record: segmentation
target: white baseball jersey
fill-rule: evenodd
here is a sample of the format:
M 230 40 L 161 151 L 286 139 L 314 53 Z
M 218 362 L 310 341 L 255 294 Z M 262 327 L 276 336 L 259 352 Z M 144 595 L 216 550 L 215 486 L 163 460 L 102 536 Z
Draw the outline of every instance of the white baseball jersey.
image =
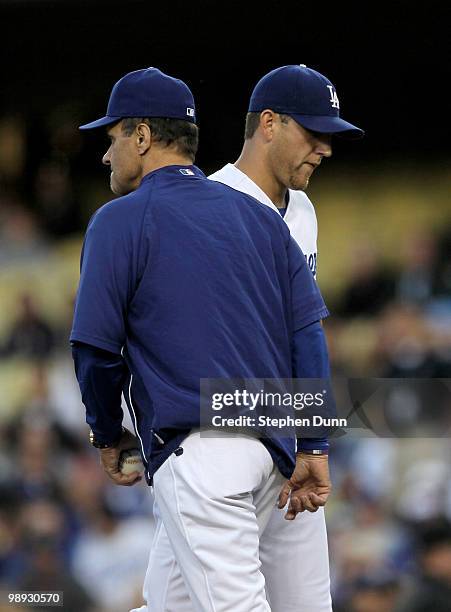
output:
M 284 219 L 288 226 L 293 237 L 302 249 L 312 273 L 316 276 L 317 254 L 317 220 L 314 207 L 307 195 L 302 191 L 288 190 L 289 198 L 287 210 Z M 232 164 L 228 163 L 221 169 L 209 176 L 210 179 L 220 182 L 252 196 L 263 203 L 277 211 L 278 209 L 264 192 L 244 173 Z

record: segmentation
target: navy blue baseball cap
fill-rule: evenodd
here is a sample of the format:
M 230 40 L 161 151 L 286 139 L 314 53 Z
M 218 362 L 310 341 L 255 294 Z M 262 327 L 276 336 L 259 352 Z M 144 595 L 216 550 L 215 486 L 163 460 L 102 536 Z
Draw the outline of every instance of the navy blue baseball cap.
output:
M 266 109 L 291 116 L 297 123 L 307 129 L 321 133 L 335 134 L 350 138 L 360 138 L 364 135 L 364 131 L 339 117 L 339 100 L 334 86 L 324 75 L 302 64 L 300 65 L 288 65 L 273 70 L 264 76 L 256 85 L 251 96 L 248 112 L 260 112 Z
M 122 77 L 113 87 L 108 104 L 106 116 L 79 127 L 80 130 L 94 129 L 114 123 L 124 118 L 133 117 L 154 117 L 180 119 L 195 123 L 195 107 L 193 95 L 187 85 L 182 81 L 172 77 L 153 67 L 131 72 Z

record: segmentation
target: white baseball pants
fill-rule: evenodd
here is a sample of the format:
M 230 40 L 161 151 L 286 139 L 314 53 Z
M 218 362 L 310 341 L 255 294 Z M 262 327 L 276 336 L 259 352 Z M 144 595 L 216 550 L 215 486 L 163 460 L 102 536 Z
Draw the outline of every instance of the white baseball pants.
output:
M 304 513 L 292 521 L 284 520 L 284 511 L 276 509 L 277 496 L 284 480 L 264 446 L 257 440 L 247 436 L 227 434 L 220 438 L 191 433 L 183 444 L 184 452 L 179 457 L 173 454 L 157 472 L 154 479 L 154 489 L 157 524 L 144 586 L 144 597 L 148 603 L 139 612 L 331 612 L 327 540 L 323 509 L 314 514 Z

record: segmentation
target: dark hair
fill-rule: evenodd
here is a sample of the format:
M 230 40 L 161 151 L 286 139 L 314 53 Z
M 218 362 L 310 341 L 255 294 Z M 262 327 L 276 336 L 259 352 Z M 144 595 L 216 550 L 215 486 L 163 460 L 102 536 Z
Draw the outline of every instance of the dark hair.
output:
M 260 121 L 261 112 L 248 112 L 246 116 L 245 127 L 245 134 L 244 136 L 245 140 L 249 139 L 253 137 L 259 125 Z M 289 115 L 279 114 L 282 123 L 287 123 L 289 119 Z
M 156 141 L 168 147 L 175 146 L 180 154 L 188 157 L 194 162 L 198 147 L 198 129 L 196 125 L 190 122 L 183 120 L 168 118 L 155 118 L 124 118 L 121 125 L 123 133 L 128 136 L 132 134 L 138 124 L 143 123 L 147 124 L 151 130 L 152 136 Z
M 418 527 L 417 528 L 417 537 L 420 551 L 426 553 L 437 546 L 446 545 L 451 545 L 451 524 L 445 517 L 440 517 L 427 521 Z
M 245 132 L 244 136 L 245 140 L 252 138 L 256 131 L 259 125 L 260 119 L 260 112 L 248 112 L 246 116 L 245 125 Z

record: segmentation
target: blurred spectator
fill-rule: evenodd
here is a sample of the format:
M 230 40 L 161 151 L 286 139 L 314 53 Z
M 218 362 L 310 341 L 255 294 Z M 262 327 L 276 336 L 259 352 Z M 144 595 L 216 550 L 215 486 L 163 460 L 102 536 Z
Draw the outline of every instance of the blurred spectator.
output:
M 18 310 L 18 315 L 6 341 L 3 351 L 4 356 L 20 356 L 32 359 L 43 359 L 49 356 L 54 346 L 54 334 L 50 326 L 39 314 L 33 298 L 30 294 L 26 293 L 19 297 Z
M 17 445 L 20 473 L 16 480 L 17 489 L 20 490 L 25 499 L 37 499 L 48 496 L 61 499 L 57 476 L 58 465 L 55 440 L 53 432 L 45 420 L 40 421 L 34 420 L 32 422 L 22 424 L 18 433 L 18 447 Z
M 451 524 L 445 520 L 438 520 L 433 523 L 427 524 L 417 530 L 419 547 L 417 555 L 418 569 L 418 574 L 405 600 L 399 607 L 399 612 L 449 612 L 451 608 Z
M 378 341 L 376 348 L 376 358 L 381 365 L 380 376 L 399 378 L 408 377 L 424 378 L 447 377 L 451 374 L 451 363 L 443 359 L 435 350 L 435 346 L 440 344 L 440 339 L 435 336 L 433 330 L 427 323 L 418 307 L 413 305 L 393 303 L 386 308 L 377 321 Z
M 377 254 L 369 239 L 361 242 L 353 249 L 350 277 L 344 290 L 337 313 L 346 318 L 356 316 L 369 316 L 377 314 L 393 297 L 394 291 L 394 282 L 393 275 L 383 267 Z
M 355 582 L 351 590 L 352 592 L 347 602 L 343 606 L 335 607 L 334 612 L 395 612 L 400 589 L 399 579 L 392 573 L 385 570 L 377 570 L 360 576 Z
M 25 501 L 47 497 L 63 501 L 62 485 L 66 479 L 67 466 L 73 460 L 73 456 L 80 451 L 80 442 L 54 421 L 52 412 L 48 403 L 46 371 L 44 367 L 37 367 L 32 372 L 30 391 L 30 397 L 14 420 L 9 423 L 0 454 L 0 466 L 3 461 L 11 466 L 11 460 L 15 467 L 14 473 L 5 467 L 1 480 L 15 487 Z
M 396 465 L 396 446 L 393 439 L 373 438 L 375 439 L 368 439 L 360 440 L 351 454 L 349 458 L 349 467 L 350 471 L 353 475 L 355 483 L 358 489 L 371 499 L 388 500 L 392 494 L 395 481 L 395 476 L 393 472 L 393 466 Z
M 330 322 L 327 318 L 324 323 L 324 327 L 330 352 L 331 366 L 333 376 L 346 378 L 353 377 L 372 376 L 376 375 L 375 350 L 377 338 L 374 320 L 366 318 L 343 319 L 331 317 Z
M 80 211 L 74 195 L 68 165 L 61 158 L 42 162 L 37 171 L 35 183 L 35 190 L 36 206 L 40 212 L 40 217 L 48 234 L 55 237 L 67 235 L 71 233 L 80 226 Z
M 435 236 L 428 232 L 424 231 L 420 231 L 409 236 L 404 248 L 402 259 L 401 268 L 396 281 L 396 287 L 395 292 L 398 299 L 401 303 L 404 303 L 422 306 L 432 297 L 436 283 L 435 280 L 435 267 L 437 255 L 437 246 Z
M 445 455 L 440 458 L 424 458 L 420 452 L 421 446 L 421 440 L 417 441 L 410 441 L 414 451 L 410 454 L 421 457 L 411 460 L 404 474 L 399 478 L 398 487 L 399 494 L 395 506 L 398 516 L 408 524 L 417 523 L 421 521 L 430 520 L 439 515 L 443 511 L 445 504 L 446 489 L 449 482 L 449 457 Z
M 48 246 L 42 235 L 35 218 L 35 216 L 13 197 L 5 200 L 4 196 L 0 201 L 0 265 L 23 262 L 35 263 L 37 259 L 42 257 L 48 253 Z
M 123 612 L 131 607 L 132 603 L 137 602 L 140 606 L 142 585 L 144 580 L 153 533 L 153 525 L 149 519 L 129 518 L 120 520 L 105 503 L 101 503 L 91 512 L 86 528 L 81 534 L 74 551 L 73 564 L 74 575 L 101 608 L 113 612 Z
M 92 602 L 86 592 L 68 572 L 62 554 L 65 532 L 65 525 L 64 516 L 58 505 L 48 499 L 29 503 L 24 506 L 21 517 L 22 527 L 22 542 L 25 554 L 26 569 L 21 580 L 17 583 L 16 588 L 20 590 L 41 591 L 47 592 L 62 591 L 64 599 L 64 610 L 71 612 L 87 612 L 93 609 Z
M 364 494 L 362 490 L 357 486 L 351 474 L 347 475 L 337 493 L 338 497 L 335 501 L 333 511 L 335 515 L 335 521 L 329 525 L 329 538 L 333 568 L 333 589 L 338 603 L 342 603 L 351 591 L 356 581 L 362 576 L 385 567 L 390 567 L 404 545 L 404 534 L 399 529 L 393 516 L 386 512 L 386 502 L 384 498 L 374 499 Z

